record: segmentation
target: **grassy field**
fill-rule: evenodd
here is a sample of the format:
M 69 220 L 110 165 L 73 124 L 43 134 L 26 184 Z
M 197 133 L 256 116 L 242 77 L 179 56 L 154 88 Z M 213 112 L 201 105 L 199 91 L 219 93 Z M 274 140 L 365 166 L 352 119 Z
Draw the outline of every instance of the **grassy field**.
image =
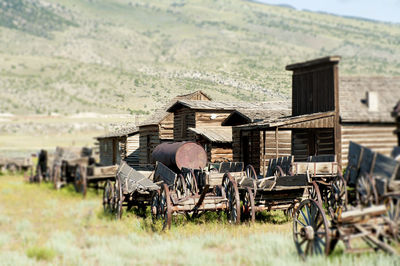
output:
M 0 265 L 131 265 L 135 264 L 152 265 L 203 265 L 207 264 L 234 265 L 366 265 L 399 265 L 400 258 L 378 253 L 355 255 L 344 254 L 342 246 L 337 247 L 333 255 L 328 258 L 316 257 L 303 261 L 297 256 L 291 237 L 291 222 L 279 212 L 273 214 L 263 213 L 263 221 L 251 226 L 247 225 L 233 226 L 226 223 L 223 216 L 210 215 L 195 222 L 182 221 L 173 225 L 169 232 L 160 232 L 158 227 L 152 225 L 151 219 L 138 216 L 134 212 L 124 213 L 122 220 L 117 221 L 102 212 L 101 196 L 91 191 L 86 199 L 75 193 L 71 186 L 56 192 L 51 185 L 45 184 L 38 185 L 26 183 L 21 175 L 3 174 L 0 178 Z
M 161 106 L 173 96 L 201 89 L 217 100 L 231 100 L 260 101 L 290 98 L 291 73 L 285 70 L 286 64 L 329 55 L 341 55 L 340 75 L 371 75 L 400 76 L 400 25 L 349 18 L 239 0 L 230 1 L 200 0 L 154 0 L 150 1 L 126 0 L 0 0 L 0 69 L 0 113 L 27 114 L 73 114 L 84 112 L 146 114 Z

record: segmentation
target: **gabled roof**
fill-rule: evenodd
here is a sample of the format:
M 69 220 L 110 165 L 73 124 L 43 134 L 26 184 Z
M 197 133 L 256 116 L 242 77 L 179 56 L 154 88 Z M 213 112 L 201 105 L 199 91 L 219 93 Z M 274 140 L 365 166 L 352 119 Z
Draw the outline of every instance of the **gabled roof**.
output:
M 129 127 L 123 127 L 115 130 L 111 132 L 101 136 L 96 137 L 97 140 L 101 139 L 118 137 L 131 136 L 136 134 L 140 132 L 136 126 L 131 126 Z
M 228 143 L 232 142 L 232 128 L 230 127 L 206 127 L 204 128 L 189 128 L 190 131 L 194 132 L 194 133 L 202 136 L 208 140 L 208 141 L 218 143 Z
M 156 124 L 158 124 L 164 120 L 169 114 L 166 110 L 175 103 L 179 100 L 188 100 L 192 99 L 195 100 L 201 98 L 205 98 L 209 100 L 209 101 L 213 100 L 209 96 L 200 90 L 191 93 L 183 95 L 179 95 L 175 97 L 171 100 L 165 105 L 161 108 L 156 110 L 151 116 L 138 126 L 158 125 Z
M 222 126 L 232 126 L 242 124 L 246 124 L 250 123 L 259 122 L 265 120 L 275 119 L 291 115 L 291 102 L 285 101 L 281 101 L 277 102 L 270 102 L 268 105 L 261 109 L 238 109 L 233 112 L 223 121 Z
M 394 123 L 394 120 L 391 114 L 395 105 L 400 98 L 400 77 L 342 77 L 339 81 L 339 95 L 340 117 L 343 122 L 377 122 Z M 369 111 L 367 100 L 367 92 L 377 92 L 378 97 L 378 111 Z
M 183 107 L 185 107 L 196 110 L 220 110 L 231 111 L 243 109 L 260 109 L 269 108 L 272 102 L 248 102 L 214 101 L 208 101 L 186 100 L 180 100 L 176 102 L 170 107 L 166 110 L 169 112 L 173 112 Z
M 248 129 L 264 129 L 280 127 L 281 128 L 328 128 L 333 127 L 335 112 L 331 111 L 329 112 L 324 112 L 294 116 L 280 117 L 282 118 L 265 120 L 261 122 L 259 122 L 237 126 L 237 128 Z

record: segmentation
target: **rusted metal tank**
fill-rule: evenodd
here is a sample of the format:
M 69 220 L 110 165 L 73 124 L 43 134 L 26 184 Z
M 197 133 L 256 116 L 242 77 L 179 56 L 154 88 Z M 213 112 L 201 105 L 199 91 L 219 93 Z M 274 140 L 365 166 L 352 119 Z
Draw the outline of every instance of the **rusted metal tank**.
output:
M 162 163 L 171 169 L 175 171 L 183 169 L 182 167 L 195 169 L 204 168 L 207 163 L 207 155 L 204 149 L 199 145 L 193 142 L 176 142 L 174 143 L 163 143 L 157 146 L 154 150 L 152 154 L 154 161 L 158 161 Z

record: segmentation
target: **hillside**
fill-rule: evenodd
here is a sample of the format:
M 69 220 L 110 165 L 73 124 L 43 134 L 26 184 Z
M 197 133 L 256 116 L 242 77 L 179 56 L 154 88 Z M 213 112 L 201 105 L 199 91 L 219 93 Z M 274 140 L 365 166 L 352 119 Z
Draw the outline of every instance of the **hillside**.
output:
M 0 113 L 31 114 L 47 114 L 51 113 L 72 114 L 84 112 L 145 114 L 160 106 L 173 95 L 201 89 L 217 100 L 268 100 L 288 98 L 291 85 L 289 72 L 284 70 L 285 64 L 332 54 L 343 55 L 340 75 L 400 75 L 400 25 L 366 21 L 304 11 L 298 11 L 288 7 L 272 6 L 246 1 L 227 1 L 199 0 L 191 1 L 169 0 L 147 2 L 131 0 L 0 0 Z

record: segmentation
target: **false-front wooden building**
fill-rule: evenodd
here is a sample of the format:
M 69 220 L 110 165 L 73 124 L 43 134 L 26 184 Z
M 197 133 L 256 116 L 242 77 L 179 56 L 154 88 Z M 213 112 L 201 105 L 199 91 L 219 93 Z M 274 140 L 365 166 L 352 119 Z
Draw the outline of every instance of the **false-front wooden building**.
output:
M 272 156 L 278 157 L 288 155 L 288 150 L 299 161 L 305 160 L 311 155 L 322 155 L 335 154 L 339 163 L 347 164 L 348 145 L 350 140 L 354 141 L 388 155 L 397 141 L 394 132 L 394 122 L 390 115 L 390 109 L 400 97 L 400 78 L 343 77 L 339 79 L 339 72 L 338 65 L 341 57 L 332 56 L 286 66 L 287 70 L 293 71 L 292 82 L 292 111 L 290 116 L 270 119 L 245 125 L 237 125 L 233 130 L 234 154 L 235 160 L 253 164 L 258 171 L 263 172 L 263 165 L 268 165 L 268 159 Z M 268 136 L 272 137 L 269 141 Z
M 135 127 L 125 127 L 108 134 L 95 138 L 99 141 L 100 164 L 104 166 L 119 164 L 121 160 L 125 160 L 130 166 L 136 168 L 139 164 L 139 130 Z
M 182 100 L 177 102 L 167 110 L 174 113 L 174 141 L 194 141 L 202 145 L 207 152 L 209 162 L 233 161 L 232 144 L 232 132 L 231 123 L 236 125 L 236 120 L 255 119 L 257 111 L 266 109 L 270 110 L 279 105 L 272 103 L 249 103 L 243 102 L 189 101 Z M 230 122 L 223 127 L 221 123 L 228 119 Z M 247 110 L 241 113 L 236 110 Z M 250 119 L 246 114 L 252 117 Z
M 193 100 L 210 101 L 211 99 L 210 97 L 201 91 L 196 91 L 196 92 L 184 95 L 179 95 L 174 98 L 167 104 L 162 108 L 158 110 L 151 116 L 145 121 L 139 125 L 140 145 L 140 164 L 142 167 L 153 164 L 151 155 L 155 147 L 161 143 L 166 142 L 173 142 L 174 140 L 173 129 L 174 131 L 174 115 L 166 111 L 172 104 L 179 100 Z

